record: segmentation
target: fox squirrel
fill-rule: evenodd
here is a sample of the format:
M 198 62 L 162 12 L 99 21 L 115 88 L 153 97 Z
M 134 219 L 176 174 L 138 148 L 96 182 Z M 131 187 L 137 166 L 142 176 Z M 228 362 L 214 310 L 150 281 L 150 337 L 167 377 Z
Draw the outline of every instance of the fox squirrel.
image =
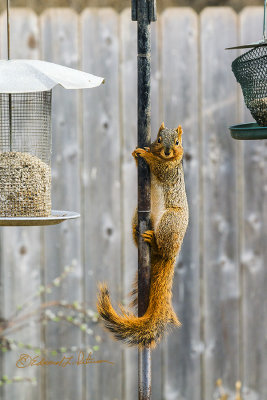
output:
M 151 177 L 151 220 L 152 230 L 148 230 L 142 235 L 144 239 L 151 247 L 151 277 L 148 308 L 142 317 L 138 317 L 120 305 L 121 315 L 117 314 L 111 304 L 108 288 L 106 284 L 100 284 L 99 289 L 97 307 L 99 314 L 103 318 L 106 328 L 111 331 L 117 340 L 121 340 L 130 345 L 149 346 L 154 347 L 158 343 L 169 324 L 180 326 L 180 323 L 171 304 L 172 294 L 172 284 L 176 257 L 179 253 L 188 223 L 188 206 L 185 188 L 182 161 L 183 156 L 182 137 L 182 129 L 180 125 L 176 130 L 166 128 L 162 122 L 155 142 L 145 149 L 137 148 L 132 154 L 135 158 L 142 157 L 150 167 Z M 136 211 L 133 220 L 133 235 L 136 245 L 138 240 L 137 215 Z M 132 292 L 133 295 L 137 295 L 137 282 Z M 136 297 L 130 305 L 137 305 Z

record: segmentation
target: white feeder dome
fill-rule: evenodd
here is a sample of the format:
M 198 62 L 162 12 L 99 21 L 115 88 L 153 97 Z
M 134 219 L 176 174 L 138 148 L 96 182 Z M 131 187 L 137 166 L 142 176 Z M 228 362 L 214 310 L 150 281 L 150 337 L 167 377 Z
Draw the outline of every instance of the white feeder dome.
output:
M 104 82 L 103 78 L 56 64 L 38 60 L 0 60 L 0 193 L 0 225 L 49 225 L 59 223 L 66 219 L 77 218 L 80 214 L 64 211 L 52 211 L 51 206 L 51 102 L 52 88 L 58 84 L 67 89 L 81 89 L 97 87 Z
M 37 60 L 22 60 L 0 60 L 0 93 L 24 93 L 46 91 L 50 90 L 58 84 L 62 86 L 66 89 L 81 89 L 97 87 L 104 82 L 103 78 L 81 71 L 45 61 Z

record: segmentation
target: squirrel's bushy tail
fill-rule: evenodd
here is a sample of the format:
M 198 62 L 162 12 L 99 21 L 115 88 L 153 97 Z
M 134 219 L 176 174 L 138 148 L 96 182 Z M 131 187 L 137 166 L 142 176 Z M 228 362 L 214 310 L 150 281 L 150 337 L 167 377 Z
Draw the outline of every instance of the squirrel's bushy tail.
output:
M 104 284 L 99 285 L 99 290 L 97 308 L 100 315 L 104 320 L 106 328 L 111 332 L 117 340 L 121 340 L 125 342 L 129 345 L 138 345 L 142 347 L 150 345 L 153 348 L 162 336 L 166 329 L 167 325 L 172 324 L 178 326 L 180 325 L 171 304 L 171 291 L 175 261 L 174 259 L 164 259 L 157 257 L 151 262 L 151 279 L 149 305 L 145 314 L 141 317 L 137 317 L 120 306 L 121 316 L 116 312 L 112 306 L 107 286 Z

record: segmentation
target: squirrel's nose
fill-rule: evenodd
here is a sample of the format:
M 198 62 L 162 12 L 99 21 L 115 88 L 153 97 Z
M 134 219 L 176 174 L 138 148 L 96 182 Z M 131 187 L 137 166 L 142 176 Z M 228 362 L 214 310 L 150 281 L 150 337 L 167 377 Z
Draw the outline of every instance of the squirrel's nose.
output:
M 169 150 L 165 150 L 165 155 L 168 156 L 170 155 L 170 151 Z

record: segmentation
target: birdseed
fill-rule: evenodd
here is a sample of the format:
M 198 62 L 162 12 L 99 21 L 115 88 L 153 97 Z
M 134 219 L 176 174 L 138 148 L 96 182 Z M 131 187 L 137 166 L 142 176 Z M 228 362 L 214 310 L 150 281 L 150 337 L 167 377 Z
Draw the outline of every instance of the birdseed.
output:
M 267 126 L 267 99 L 266 97 L 264 98 L 251 100 L 249 107 L 251 113 L 253 117 L 257 122 L 259 126 Z
M 39 158 L 28 153 L 16 152 L 4 152 L 0 154 L 0 217 L 47 217 L 51 215 L 51 167 L 39 159 Z

